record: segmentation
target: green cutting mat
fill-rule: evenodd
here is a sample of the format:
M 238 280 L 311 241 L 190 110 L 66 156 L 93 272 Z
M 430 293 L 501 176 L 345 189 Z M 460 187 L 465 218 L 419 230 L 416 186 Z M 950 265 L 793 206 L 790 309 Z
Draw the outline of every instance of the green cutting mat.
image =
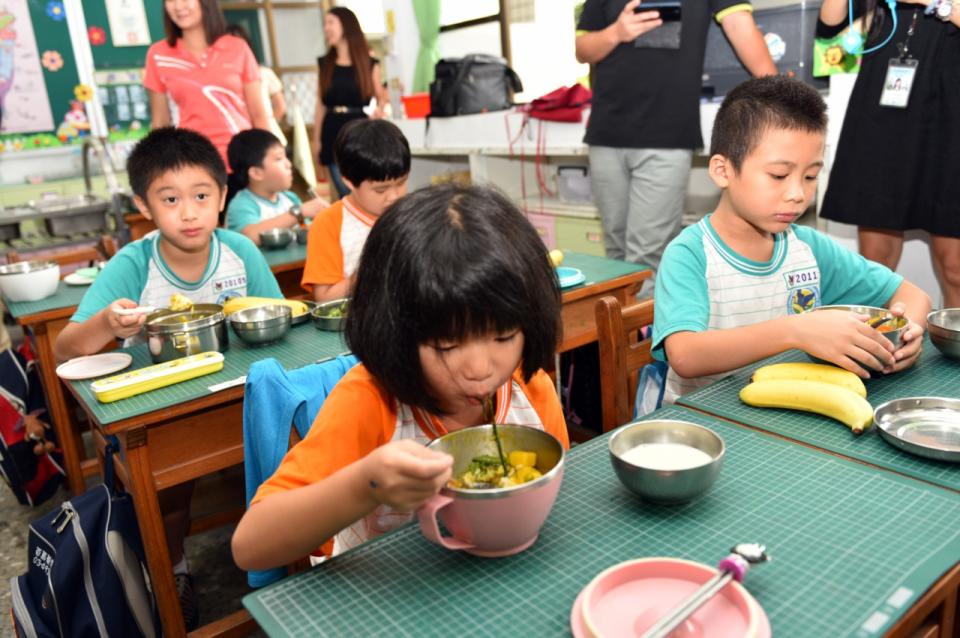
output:
M 264 358 L 276 358 L 288 371 L 345 353 L 347 348 L 340 333 L 317 330 L 309 319 L 307 322 L 293 327 L 281 341 L 259 347 L 249 345 L 237 338 L 230 328 L 229 347 L 225 353 L 224 368 L 216 373 L 203 376 L 111 403 L 100 403 L 89 388 L 93 380 L 75 381 L 70 382 L 86 405 L 90 407 L 97 422 L 103 425 L 201 397 L 209 394 L 209 386 L 238 378 L 246 374 L 251 364 Z M 133 359 L 130 369 L 137 369 L 152 364 L 147 348 L 145 344 L 122 350 L 132 355 Z
M 12 302 L 4 299 L 8 309 L 14 319 L 33 314 L 78 305 L 89 286 L 72 286 L 65 283 L 61 280 L 58 285 L 57 291 L 52 295 L 41 300 L 26 302 Z
M 638 272 L 649 270 L 648 266 L 575 252 L 565 252 L 562 266 L 576 268 L 580 270 L 585 276 L 585 283 L 564 289 L 564 293 L 588 285 L 613 279 Z
M 273 249 L 261 248 L 261 251 L 270 267 L 273 268 L 277 266 L 298 262 L 304 262 L 306 255 L 306 246 L 293 241 L 287 246 L 281 249 Z
M 658 411 L 657 417 L 682 419 L 707 425 L 724 438 L 728 452 L 718 482 L 705 498 L 681 507 L 645 505 L 622 487 L 611 470 L 606 435 L 575 448 L 570 452 L 559 498 L 535 545 L 518 555 L 500 559 L 484 559 L 442 549 L 424 540 L 416 526 L 407 526 L 318 567 L 246 596 L 243 603 L 270 636 L 569 636 L 569 613 L 577 593 L 605 568 L 629 559 L 654 556 L 680 557 L 715 565 L 736 542 L 765 542 L 774 561 L 751 571 L 744 582 L 769 615 L 774 636 L 873 636 L 890 627 L 960 556 L 960 495 L 726 423 L 683 408 L 673 407 Z
M 844 426 L 826 417 L 798 411 L 753 408 L 739 401 L 739 390 L 748 383 L 752 371 L 764 364 L 786 361 L 810 361 L 803 353 L 792 351 L 764 361 L 679 399 L 677 403 L 800 441 L 840 454 L 960 491 L 960 463 L 941 462 L 912 455 L 895 448 L 884 441 L 873 426 L 857 438 Z M 875 407 L 889 400 L 914 396 L 936 396 L 960 398 L 960 363 L 947 359 L 927 340 L 920 360 L 912 368 L 896 374 L 866 381 L 869 402 Z

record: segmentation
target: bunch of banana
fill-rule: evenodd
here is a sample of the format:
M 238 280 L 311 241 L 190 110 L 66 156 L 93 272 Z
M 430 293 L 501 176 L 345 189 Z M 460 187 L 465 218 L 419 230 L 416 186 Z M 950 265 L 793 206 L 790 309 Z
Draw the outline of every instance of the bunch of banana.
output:
M 753 375 L 753 381 L 740 391 L 740 400 L 753 407 L 770 407 L 808 411 L 836 419 L 851 429 L 854 434 L 859 434 L 871 425 L 873 418 L 873 408 L 866 399 L 866 390 L 858 377 L 847 371 L 827 365 L 807 363 L 785 363 L 762 367 Z
M 223 313 L 228 316 L 237 311 L 253 307 L 268 305 L 288 305 L 291 309 L 293 318 L 299 317 L 309 311 L 308 305 L 302 301 L 297 300 L 257 297 L 234 297 L 226 300 L 223 306 Z
M 832 365 L 804 362 L 789 362 L 763 366 L 755 371 L 752 378 L 754 382 L 760 381 L 794 379 L 829 383 L 846 388 L 865 398 L 868 394 L 862 380 L 854 373 Z

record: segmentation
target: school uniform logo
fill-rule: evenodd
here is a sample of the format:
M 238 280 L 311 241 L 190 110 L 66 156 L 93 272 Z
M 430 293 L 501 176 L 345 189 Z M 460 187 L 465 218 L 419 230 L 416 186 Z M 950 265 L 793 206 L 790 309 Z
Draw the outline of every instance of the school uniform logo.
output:
M 213 292 L 217 295 L 217 299 L 216 303 L 221 305 L 230 298 L 245 296 L 246 292 L 247 280 L 246 274 L 239 274 L 216 279 L 212 282 Z
M 787 310 L 789 314 L 800 314 L 813 309 L 820 305 L 820 273 L 818 268 L 814 267 L 787 272 L 783 274 L 788 292 L 787 303 Z

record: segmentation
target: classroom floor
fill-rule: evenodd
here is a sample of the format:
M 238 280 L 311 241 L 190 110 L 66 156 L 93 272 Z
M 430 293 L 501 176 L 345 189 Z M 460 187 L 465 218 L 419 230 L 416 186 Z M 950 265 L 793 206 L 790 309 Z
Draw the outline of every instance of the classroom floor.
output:
M 249 592 L 244 573 L 234 566 L 229 548 L 233 525 L 189 537 L 185 546 L 199 600 L 202 625 L 227 615 L 240 608 L 242 596 Z M 10 579 L 23 573 L 26 569 L 28 524 L 33 520 L 57 507 L 68 495 L 65 489 L 36 509 L 20 505 L 10 490 L 0 482 L 0 610 L 4 610 L 0 627 L 0 638 L 13 638 L 14 634 L 7 620 L 6 610 L 10 609 Z M 242 468 L 232 468 L 199 481 L 193 504 L 194 511 L 207 511 L 225 500 L 230 501 L 242 492 Z

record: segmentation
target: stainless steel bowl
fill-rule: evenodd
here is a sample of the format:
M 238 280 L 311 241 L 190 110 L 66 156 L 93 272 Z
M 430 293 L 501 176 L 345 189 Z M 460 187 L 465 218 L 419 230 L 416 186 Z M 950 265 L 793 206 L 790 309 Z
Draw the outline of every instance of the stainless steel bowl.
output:
M 950 358 L 960 360 L 960 308 L 946 308 L 929 313 L 927 317 L 927 327 L 931 340 L 941 353 Z
M 646 500 L 662 504 L 678 504 L 690 501 L 706 493 L 714 483 L 721 469 L 726 448 L 721 437 L 705 427 L 688 422 L 671 420 L 639 422 L 623 426 L 614 432 L 609 441 L 609 453 L 615 473 L 623 485 Z M 671 443 L 686 445 L 705 452 L 710 458 L 708 463 L 686 469 L 656 469 L 633 464 L 622 457 L 627 453 L 641 444 Z
M 270 343 L 281 339 L 289 330 L 292 324 L 292 309 L 286 305 L 274 304 L 248 308 L 232 313 L 229 318 L 234 331 L 239 338 L 247 343 L 257 345 Z
M 341 298 L 318 304 L 311 312 L 316 328 L 329 331 L 342 331 L 344 328 L 344 323 L 349 307 L 349 298 Z
M 275 228 L 260 233 L 259 235 L 261 246 L 268 249 L 276 249 L 283 248 L 290 244 L 297 236 L 289 229 L 279 228 Z
M 913 397 L 893 400 L 878 406 L 874 413 L 874 422 L 882 437 L 893 446 L 913 454 L 943 461 L 960 461 L 960 399 L 933 397 Z
M 210 351 L 225 352 L 228 347 L 228 338 L 222 306 L 217 304 L 195 304 L 190 311 L 176 311 L 165 309 L 150 314 L 145 321 L 145 330 L 147 335 L 148 347 L 152 360 L 156 363 L 168 361 L 194 354 Z
M 298 243 L 302 245 L 306 245 L 308 240 L 308 236 L 309 228 L 298 228 L 296 231 L 296 238 Z
M 830 305 L 815 308 L 811 311 L 838 310 L 868 316 L 867 322 L 870 323 L 889 316 L 892 318 L 879 326 L 880 332 L 897 347 L 899 347 L 901 334 L 908 322 L 905 317 L 894 317 L 889 309 L 880 307 L 845 305 Z
M 6 299 L 13 302 L 34 301 L 48 297 L 55 293 L 59 284 L 60 268 L 56 261 L 35 260 L 0 265 L 0 290 Z

